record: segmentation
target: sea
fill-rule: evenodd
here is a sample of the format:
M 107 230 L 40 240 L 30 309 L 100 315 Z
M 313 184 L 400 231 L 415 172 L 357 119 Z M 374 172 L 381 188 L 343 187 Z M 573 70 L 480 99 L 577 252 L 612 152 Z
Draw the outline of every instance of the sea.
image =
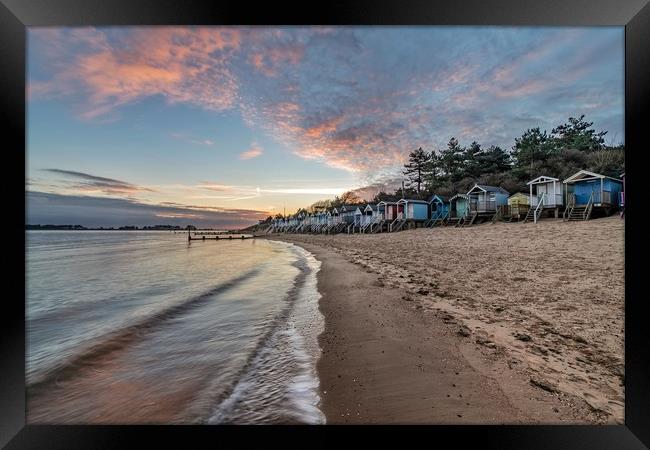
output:
M 26 231 L 26 350 L 27 422 L 34 424 L 158 424 L 177 423 L 200 424 L 323 424 L 316 365 L 320 352 L 317 339 L 325 324 L 318 308 L 319 295 L 315 279 L 321 263 L 305 250 L 292 244 L 264 239 L 187 241 L 187 233 L 164 231 Z

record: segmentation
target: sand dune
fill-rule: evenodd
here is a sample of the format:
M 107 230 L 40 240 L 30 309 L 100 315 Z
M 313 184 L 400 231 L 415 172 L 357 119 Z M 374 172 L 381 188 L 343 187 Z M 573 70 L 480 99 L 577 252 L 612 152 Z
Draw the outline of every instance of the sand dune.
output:
M 457 327 L 460 337 L 482 346 L 488 357 L 504 362 L 529 377 L 532 386 L 545 391 L 573 395 L 587 402 L 599 422 L 623 423 L 624 406 L 624 220 L 614 216 L 585 222 L 543 221 L 537 224 L 488 224 L 465 228 L 418 229 L 391 234 L 357 235 L 282 235 L 283 240 L 329 247 L 366 270 L 377 274 L 385 287 L 402 289 L 405 298 L 421 306 L 420 312 L 437 311 L 432 321 L 441 318 Z

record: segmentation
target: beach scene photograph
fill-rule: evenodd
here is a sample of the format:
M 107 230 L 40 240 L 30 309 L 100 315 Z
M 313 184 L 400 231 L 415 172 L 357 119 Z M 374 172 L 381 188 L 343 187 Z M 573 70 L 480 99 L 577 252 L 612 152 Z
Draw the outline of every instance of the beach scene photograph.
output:
M 313 425 L 362 424 L 481 425 L 520 424 L 621 425 L 625 415 L 625 128 L 624 123 L 625 27 L 409 26 L 121 26 L 117 27 L 28 27 L 27 32 L 25 225 L 25 371 L 27 424 Z

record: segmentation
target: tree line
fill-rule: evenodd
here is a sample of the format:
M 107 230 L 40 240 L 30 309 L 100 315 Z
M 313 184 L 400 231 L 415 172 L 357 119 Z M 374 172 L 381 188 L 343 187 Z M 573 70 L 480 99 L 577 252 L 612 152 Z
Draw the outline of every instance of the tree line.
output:
M 593 122 L 588 122 L 583 114 L 578 118 L 570 117 L 567 122 L 559 125 L 548 132 L 537 127 L 528 129 L 516 139 L 510 151 L 494 145 L 486 147 L 475 141 L 465 148 L 455 137 L 450 138 L 445 148 L 426 150 L 421 147 L 409 153 L 408 162 L 404 165 L 403 174 L 405 178 L 404 188 L 399 188 L 392 192 L 379 191 L 370 202 L 395 201 L 403 197 L 428 200 L 432 194 L 451 196 L 459 192 L 466 192 L 476 183 L 502 187 L 511 193 L 527 191 L 526 182 L 542 175 L 564 179 L 581 169 L 588 170 L 617 178 L 624 172 L 624 145 L 607 145 L 605 139 L 606 131 L 596 131 L 593 127 Z M 319 201 L 298 211 L 307 213 L 336 207 L 346 204 L 356 204 L 365 202 L 353 190 L 331 199 Z M 279 213 L 276 218 L 283 217 Z

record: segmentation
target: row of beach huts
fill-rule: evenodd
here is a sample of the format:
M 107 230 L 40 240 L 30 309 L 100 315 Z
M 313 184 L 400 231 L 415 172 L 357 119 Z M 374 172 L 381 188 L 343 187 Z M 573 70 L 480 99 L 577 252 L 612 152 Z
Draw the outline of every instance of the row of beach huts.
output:
M 384 201 L 376 203 L 345 205 L 308 214 L 304 213 L 273 221 L 266 232 L 270 233 L 369 233 L 392 232 L 419 227 L 453 226 L 462 227 L 490 221 L 531 221 L 536 222 L 544 216 L 559 217 L 566 221 L 589 220 L 593 214 L 608 215 L 620 209 L 623 218 L 624 204 L 624 174 L 618 179 L 585 170 L 581 170 L 563 181 L 549 176 L 540 176 L 528 182 L 529 192 L 512 194 L 500 187 L 476 184 L 466 193 L 459 193 L 449 198 L 434 194 L 429 200 L 403 198 L 396 202 Z

